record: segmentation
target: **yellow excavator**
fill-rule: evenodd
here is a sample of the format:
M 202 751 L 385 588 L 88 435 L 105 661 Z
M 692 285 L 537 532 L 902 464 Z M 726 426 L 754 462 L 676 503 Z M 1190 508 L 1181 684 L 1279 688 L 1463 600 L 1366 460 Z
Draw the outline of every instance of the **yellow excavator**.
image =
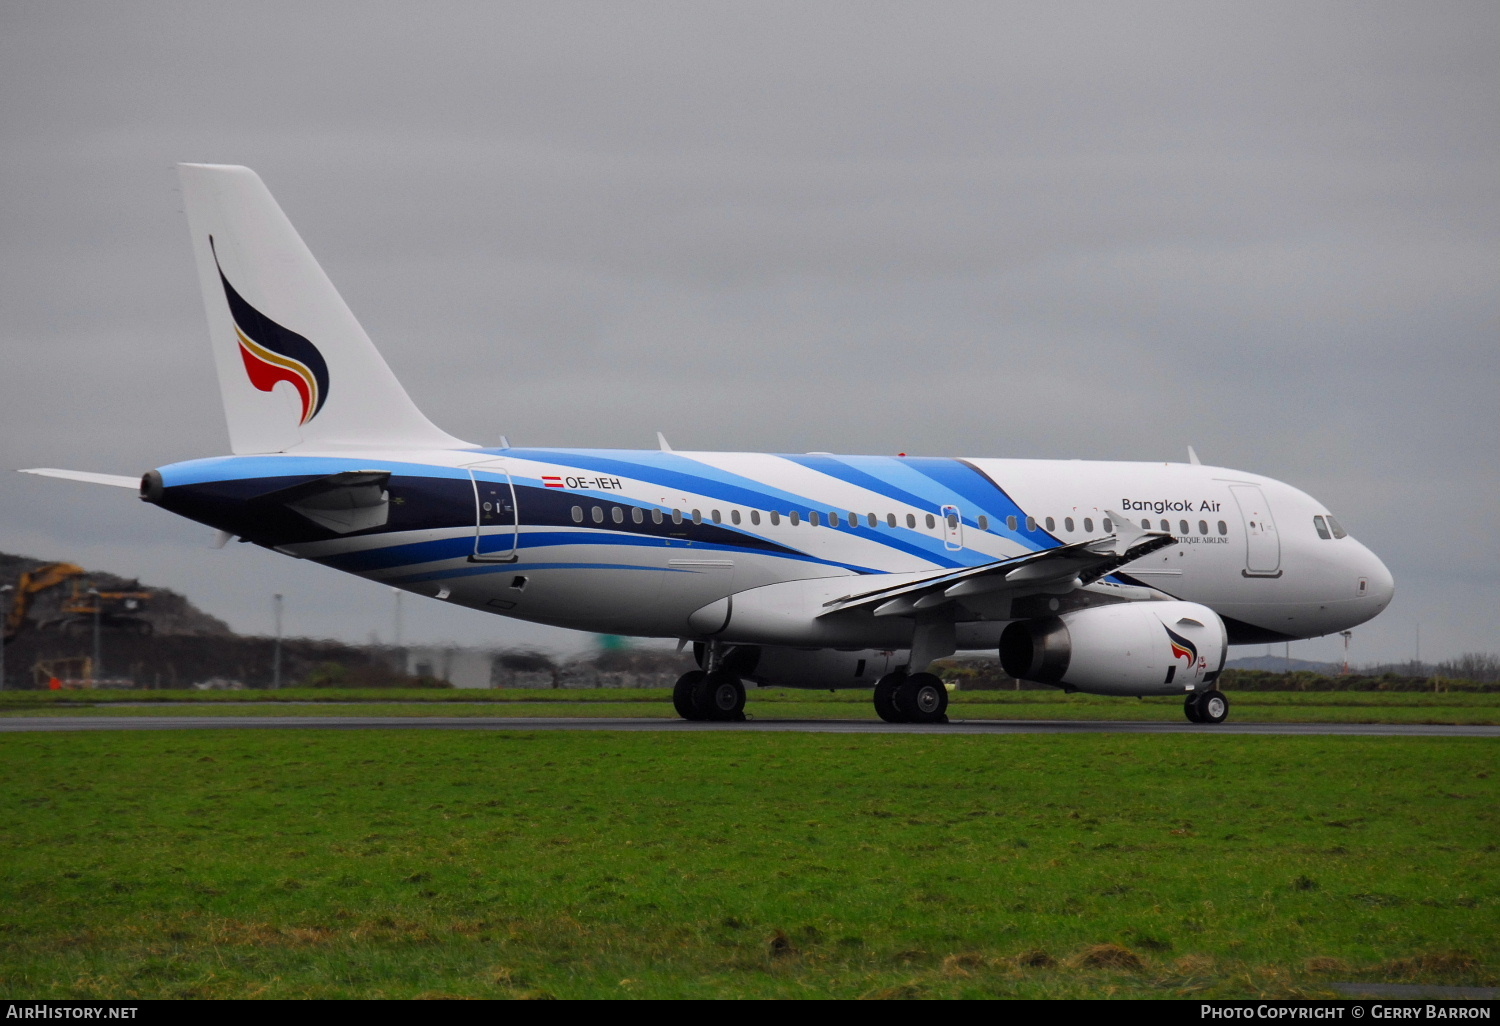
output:
M 22 574 L 17 583 L 10 607 L 5 614 L 3 632 L 3 642 L 8 645 L 28 623 L 28 614 L 32 602 L 38 594 L 72 579 L 80 578 L 87 573 L 83 568 L 71 563 L 60 562 L 42 565 Z
M 143 635 L 150 635 L 153 631 L 153 624 L 143 617 L 152 597 L 151 592 L 140 589 L 137 582 L 131 582 L 135 586 L 113 591 L 99 591 L 86 587 L 85 582 L 74 580 L 71 597 L 62 604 L 60 617 L 38 624 L 40 630 L 76 631 L 86 629 L 93 623 L 96 615 L 102 627 Z
M 152 633 L 152 623 L 143 617 L 153 594 L 138 587 L 112 591 L 97 591 L 88 587 L 85 581 L 86 571 L 75 564 L 60 562 L 42 565 L 22 574 L 15 588 L 15 595 L 4 619 L 4 643 L 9 644 L 29 623 L 28 614 L 35 597 L 41 593 L 71 580 L 73 584 L 71 595 L 61 603 L 61 615 L 36 625 L 39 630 L 75 631 L 87 629 L 97 616 L 102 627 L 145 635 Z

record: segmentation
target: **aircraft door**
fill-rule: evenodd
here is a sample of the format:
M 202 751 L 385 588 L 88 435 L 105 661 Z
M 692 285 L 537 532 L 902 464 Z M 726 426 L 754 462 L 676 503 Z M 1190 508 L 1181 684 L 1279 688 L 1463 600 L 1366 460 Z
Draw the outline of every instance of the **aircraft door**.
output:
M 473 551 L 468 558 L 470 562 L 508 563 L 517 561 L 518 509 L 515 490 L 504 461 L 496 460 L 467 466 L 473 486 L 476 524 Z
M 942 506 L 940 512 L 946 550 L 956 551 L 963 549 L 963 529 L 962 516 L 958 506 L 949 504 Z
M 1248 577 L 1281 577 L 1279 537 L 1269 505 L 1261 489 L 1253 485 L 1230 485 L 1230 490 L 1239 507 L 1246 536 L 1246 564 L 1242 573 Z

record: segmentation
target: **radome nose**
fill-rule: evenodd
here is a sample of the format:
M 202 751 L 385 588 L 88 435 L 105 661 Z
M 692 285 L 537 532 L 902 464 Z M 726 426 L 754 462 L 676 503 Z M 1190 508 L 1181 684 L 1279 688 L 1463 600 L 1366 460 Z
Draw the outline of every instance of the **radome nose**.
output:
M 1361 575 L 1367 579 L 1369 595 L 1381 609 L 1387 606 L 1393 597 L 1395 588 L 1393 575 L 1381 560 L 1366 548 L 1363 554 Z

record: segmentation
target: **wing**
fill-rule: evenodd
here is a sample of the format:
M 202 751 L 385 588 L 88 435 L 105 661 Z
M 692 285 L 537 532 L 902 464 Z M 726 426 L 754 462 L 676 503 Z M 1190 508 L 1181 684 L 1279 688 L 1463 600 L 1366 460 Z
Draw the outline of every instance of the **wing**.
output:
M 1017 596 L 1038 593 L 1063 593 L 1094 583 L 1123 566 L 1176 542 L 1176 538 L 1165 532 L 1136 530 L 1129 521 L 1110 511 L 1115 534 L 958 570 L 941 571 L 915 578 L 904 576 L 899 583 L 851 593 L 826 602 L 819 618 L 857 609 L 869 610 L 874 616 L 910 616 L 964 598 L 1005 591 Z

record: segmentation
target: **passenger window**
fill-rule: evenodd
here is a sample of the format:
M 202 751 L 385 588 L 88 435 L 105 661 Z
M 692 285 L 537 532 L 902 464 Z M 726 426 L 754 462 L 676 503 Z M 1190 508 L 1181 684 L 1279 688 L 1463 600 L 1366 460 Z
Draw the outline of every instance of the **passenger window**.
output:
M 1141 519 L 1141 528 L 1144 530 L 1150 530 L 1150 521 L 1147 519 Z
M 872 529 L 878 527 L 878 519 L 875 513 L 869 513 L 867 516 L 867 526 Z
M 829 525 L 832 527 L 839 527 L 841 523 L 840 517 L 837 511 L 830 511 L 828 515 L 829 521 Z
M 602 508 L 594 505 L 591 512 L 591 517 L 594 523 L 603 523 L 604 517 Z
M 1347 532 L 1341 525 L 1332 515 L 1328 515 L 1326 519 L 1329 526 L 1335 539 L 1341 539 L 1347 537 Z
M 741 524 L 741 513 L 737 510 L 732 510 L 730 515 L 732 524 L 737 525 Z
M 1185 520 L 1181 520 L 1179 523 L 1179 535 L 1186 535 L 1190 533 L 1190 528 L 1189 523 Z
M 1227 523 L 1221 520 L 1217 522 L 1217 529 L 1220 536 L 1227 535 Z
M 933 514 L 925 514 L 926 527 L 930 530 L 934 529 L 936 525 L 936 520 Z
M 638 507 L 632 508 L 632 521 L 636 524 L 642 524 L 644 520 L 643 511 Z
M 811 511 L 809 514 L 809 521 L 810 525 L 816 527 L 821 526 L 821 515 L 816 511 Z
M 977 517 L 977 525 L 981 531 L 989 531 L 989 526 L 988 517 L 982 514 Z
M 1092 518 L 1085 518 L 1083 522 L 1084 526 L 1084 531 L 1088 533 L 1093 533 L 1093 523 Z
M 774 510 L 769 513 L 770 524 L 773 526 L 779 525 L 780 521 L 780 516 L 779 512 Z
M 612 508 L 611 517 L 614 523 L 621 524 L 624 522 L 624 514 L 622 509 L 616 506 Z
M 798 526 L 800 523 L 800 512 L 796 510 L 792 510 L 789 514 L 789 523 L 793 526 Z
M 674 508 L 672 511 L 671 516 L 673 524 L 680 525 L 683 521 L 683 516 L 680 509 Z
M 848 524 L 850 528 L 858 528 L 859 526 L 860 519 L 858 514 L 851 511 L 848 514 Z
M 654 524 L 661 524 L 664 518 L 662 510 L 658 508 L 653 508 L 651 512 L 652 520 Z
M 691 516 L 692 520 L 695 525 L 701 525 L 703 521 L 701 511 L 697 509 L 692 509 Z
M 1066 532 L 1071 533 L 1075 531 L 1075 523 L 1072 517 L 1066 517 L 1064 520 L 1064 527 Z
M 1034 532 L 1038 526 L 1034 516 L 1028 515 L 1026 518 L 1026 530 L 1029 532 Z
M 1113 529 L 1111 519 L 1106 517 L 1102 521 L 1102 529 L 1106 532 L 1111 532 Z
M 584 519 L 583 509 L 579 506 L 573 506 L 571 512 L 572 520 L 576 523 L 582 523 Z
M 1018 518 L 1013 515 L 1007 517 L 1006 523 L 1009 530 L 1014 531 L 1018 530 Z
M 1046 531 L 1050 533 L 1055 532 L 1056 525 L 1054 517 L 1049 516 L 1045 518 L 1045 525 Z
M 752 525 L 757 526 L 760 524 L 760 514 L 758 510 L 751 510 L 750 515 L 750 520 Z
M 1162 519 L 1160 522 L 1160 530 L 1164 532 L 1170 533 L 1170 524 L 1168 520 Z
M 715 509 L 711 511 L 711 518 L 714 524 L 722 524 L 721 514 L 719 510 Z
M 1206 536 L 1208 533 L 1208 525 L 1206 521 L 1200 520 L 1198 526 L 1200 535 Z
M 949 530 L 956 530 L 959 525 L 959 519 L 957 515 L 958 514 L 950 513 L 946 515 L 947 526 Z

